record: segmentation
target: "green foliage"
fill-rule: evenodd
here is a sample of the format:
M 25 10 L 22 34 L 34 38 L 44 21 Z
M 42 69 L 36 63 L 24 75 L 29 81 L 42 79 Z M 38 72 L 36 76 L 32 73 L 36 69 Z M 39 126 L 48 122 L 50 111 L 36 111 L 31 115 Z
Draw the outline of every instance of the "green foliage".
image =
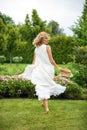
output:
M 81 87 L 86 87 L 87 89 L 87 0 L 85 0 L 85 2 L 83 10 L 82 15 L 79 19 L 76 24 L 76 26 L 72 27 L 72 29 L 75 35 L 75 38 L 76 48 L 74 48 L 75 60 L 75 62 L 78 64 L 75 64 L 75 66 L 78 71 L 78 74 L 77 72 L 74 78 L 74 81 L 81 85 L 83 86 Z
M 7 54 L 8 54 L 10 59 L 10 63 L 12 63 L 12 59 L 13 55 L 16 51 L 17 42 L 16 44 L 16 42 L 18 37 L 14 27 L 13 27 L 10 23 L 8 27 L 9 31 L 9 34 L 7 38 Z
M 32 14 L 32 34 L 33 40 L 39 32 L 43 31 L 50 32 L 51 31 L 49 27 L 47 27 L 46 22 L 47 21 L 43 21 L 39 16 L 37 12 L 37 10 L 33 9 Z
M 11 79 L 0 80 L 0 97 L 7 97 L 11 98 L 13 97 L 17 98 L 18 97 L 23 97 L 21 98 L 26 97 L 31 98 L 35 98 L 35 85 L 33 85 L 30 81 L 21 79 L 9 78 Z M 82 91 L 81 87 L 76 84 L 68 84 L 68 86 L 66 90 L 63 94 L 60 95 L 55 97 L 55 96 L 50 97 L 53 99 L 59 99 L 57 98 L 66 99 L 86 99 L 87 97 L 85 96 L 87 92 L 85 89 L 85 92 L 83 92 L 83 89 Z M 84 93 L 84 97 L 83 96 L 82 98 L 83 94 Z
M 60 64 L 58 63 L 67 63 L 72 61 L 72 56 L 71 56 L 73 52 L 73 47 L 75 46 L 73 40 L 73 38 L 69 36 L 67 37 L 64 35 L 57 35 L 59 36 L 52 37 L 49 43 L 51 45 L 52 49 L 53 56 L 56 62 L 56 63 Z
M 5 46 L 5 43 L 4 45 L 5 41 L 3 34 L 0 33 L 0 53 L 2 54 L 4 50 Z
M 76 72 L 73 78 L 74 81 L 83 87 L 86 87 L 87 89 L 87 70 L 86 72 L 87 68 L 87 65 L 75 64 L 74 67 L 76 68 L 77 72 L 77 74 Z
M 67 87 L 66 91 L 65 92 L 64 97 L 68 99 L 81 99 L 82 93 L 80 86 L 77 85 L 79 84 L 69 84 Z
M 59 28 L 59 25 L 56 21 L 52 20 L 48 23 L 48 27 L 50 27 L 52 31 L 51 34 L 53 36 L 60 34 L 63 34 L 63 29 Z
M 1 55 L 5 53 L 4 52 L 6 49 L 6 28 L 5 24 L 4 24 L 2 19 L 0 17 L 0 53 Z
M 31 24 L 29 17 L 29 15 L 27 13 L 25 20 L 25 25 L 30 26 Z
M 8 64 L 4 63 L 6 64 L 1 65 L 3 64 L 0 64 L 0 75 L 16 75 L 24 72 L 24 70 L 27 64 L 17 64 L 19 63 L 15 64 Z
M 22 62 L 23 58 L 24 57 L 19 56 L 21 57 L 15 56 L 17 57 L 13 57 L 13 61 L 14 63 L 18 63 Z
M 5 81 L 1 80 L 0 81 L 0 97 L 25 97 L 34 98 L 34 92 L 35 94 L 34 89 L 35 91 L 34 86 L 30 81 L 19 79 L 10 79 L 8 80 L 3 80 Z
M 75 60 L 76 64 L 74 64 L 74 66 L 78 72 L 78 73 L 75 74 L 74 78 L 73 78 L 75 82 L 76 82 L 80 85 L 87 88 L 87 70 L 86 72 L 87 68 L 87 46 L 82 46 L 80 47 L 75 47 L 74 52 L 75 56 Z
M 3 21 L 4 24 L 12 23 L 14 26 L 14 22 L 11 17 L 7 16 L 8 15 L 2 14 L 0 11 L 0 17 Z
M 72 30 L 74 33 L 75 37 L 75 41 L 77 41 L 77 47 L 78 45 L 82 46 L 86 46 L 87 44 L 87 0 L 85 0 L 84 8 L 82 14 L 82 15 L 77 21 L 77 22 L 75 26 L 72 26 Z
M 4 56 L 0 56 L 0 63 L 2 63 L 2 64 L 6 61 L 6 57 Z
M 6 28 L 5 29 L 5 24 L 4 24 L 2 19 L 0 17 L 0 33 L 4 33 L 4 32 Z
M 80 47 L 75 47 L 74 49 L 75 59 L 76 63 L 81 63 L 79 64 L 87 65 L 87 46 L 82 46 Z
M 50 34 L 54 33 L 56 36 L 57 32 L 58 34 L 62 34 L 62 35 L 58 36 L 52 38 L 50 42 L 51 46 L 52 44 L 53 56 L 57 63 L 65 63 L 73 61 L 71 57 L 73 57 L 72 54 L 74 43 L 72 39 L 73 39 L 72 37 L 68 37 L 63 34 L 62 33 L 62 31 L 59 27 L 59 24 L 57 22 L 53 21 L 50 22 L 52 22 L 50 26 L 47 26 L 50 24 L 48 24 L 40 18 L 36 10 L 34 8 L 32 12 L 31 21 L 28 14 L 27 14 L 25 18 L 25 22 L 24 24 L 14 25 L 9 19 L 9 22 L 5 23 L 3 21 L 3 17 L 0 18 L 0 33 L 1 31 L 0 38 L 0 55 L 5 55 L 8 63 L 9 62 L 12 63 L 12 58 L 16 56 L 22 56 L 23 58 L 23 63 L 31 63 L 33 59 L 34 47 L 32 44 L 32 42 L 36 36 L 39 32 L 44 31 L 48 32 Z M 53 33 L 52 31 L 53 29 Z M 25 52 L 27 53 L 24 53 Z

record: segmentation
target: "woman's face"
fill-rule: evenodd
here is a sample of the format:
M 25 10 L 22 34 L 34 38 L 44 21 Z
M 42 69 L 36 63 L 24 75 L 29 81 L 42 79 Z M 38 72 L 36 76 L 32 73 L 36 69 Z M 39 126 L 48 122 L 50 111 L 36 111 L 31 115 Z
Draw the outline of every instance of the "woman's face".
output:
M 43 42 L 45 44 L 49 43 L 48 42 L 48 38 L 46 37 L 44 37 Z

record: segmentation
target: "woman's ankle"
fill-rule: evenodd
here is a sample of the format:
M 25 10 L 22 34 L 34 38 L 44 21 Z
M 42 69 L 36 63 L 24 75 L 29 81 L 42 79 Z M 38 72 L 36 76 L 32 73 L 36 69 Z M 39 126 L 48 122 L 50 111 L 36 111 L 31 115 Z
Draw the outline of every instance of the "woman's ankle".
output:
M 46 114 L 50 113 L 49 112 L 49 108 L 46 108 Z

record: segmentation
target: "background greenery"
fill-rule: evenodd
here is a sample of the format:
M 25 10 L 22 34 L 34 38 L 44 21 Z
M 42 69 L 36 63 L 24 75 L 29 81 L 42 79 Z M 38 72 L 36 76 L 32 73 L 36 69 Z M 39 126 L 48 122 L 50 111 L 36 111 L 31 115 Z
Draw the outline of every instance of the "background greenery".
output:
M 37 10 L 33 9 L 31 19 L 28 14 L 26 14 L 25 23 L 16 25 L 10 16 L 7 15 L 0 12 L 0 69 L 0 124 L 0 130 L 59 130 L 87 130 L 87 117 L 86 119 L 87 111 L 87 102 L 81 99 L 87 99 L 87 0 L 85 0 L 84 7 L 82 12 L 82 16 L 78 18 L 77 22 L 71 28 L 74 34 L 73 36 L 66 36 L 63 29 L 59 25 L 57 21 L 51 20 L 50 22 L 44 21 L 38 16 Z M 58 99 L 56 100 L 49 100 L 49 104 L 50 112 L 48 115 L 45 114 L 40 102 L 39 104 L 36 98 L 34 85 L 29 81 L 18 79 L 11 78 L 8 80 L 3 79 L 3 75 L 5 76 L 9 75 L 10 76 L 16 75 L 22 73 L 27 64 L 31 64 L 33 57 L 34 47 L 32 44 L 33 40 L 40 31 L 46 31 L 51 35 L 51 39 L 49 42 L 50 46 L 51 44 L 53 56 L 55 60 L 60 66 L 70 68 L 74 76 L 70 79 L 75 83 L 73 84 L 68 84 L 65 93 L 55 97 L 52 96 L 51 99 Z M 57 100 L 59 99 L 75 99 L 73 100 Z M 59 71 L 55 70 L 55 75 L 57 75 Z M 3 98 L 10 98 L 8 99 L 1 99 Z M 16 99 L 18 98 L 24 98 L 22 99 Z M 80 100 L 74 100 L 78 98 Z
M 35 85 L 33 85 L 30 81 L 22 79 L 20 79 L 16 76 L 21 73 L 22 73 L 27 65 L 28 64 L 20 64 L 16 63 L 18 64 L 6 64 L 0 65 L 0 70 L 1 74 L 0 79 L 0 98 L 20 98 L 18 97 L 25 98 L 36 98 L 35 91 Z M 85 86 L 80 86 L 82 85 L 77 84 L 78 83 L 77 76 L 78 72 L 76 68 L 74 68 L 73 64 L 65 64 L 63 65 L 64 64 L 60 65 L 61 67 L 66 68 L 66 67 L 70 69 L 72 72 L 74 76 L 70 79 L 73 81 L 73 84 L 60 81 L 57 78 L 56 82 L 62 84 L 62 85 L 66 85 L 67 83 L 67 87 L 66 91 L 62 94 L 58 96 L 54 97 L 53 95 L 51 98 L 52 99 L 60 99 L 58 98 L 63 99 L 87 99 L 87 90 Z M 55 69 L 55 75 L 58 75 L 59 72 Z M 82 82 L 81 80 L 80 82 Z M 77 80 L 77 83 L 76 82 Z
M 87 47 L 87 0 L 85 0 L 85 2 L 83 10 L 82 15 L 77 21 L 70 29 L 73 31 L 74 35 L 72 36 L 66 36 L 66 34 L 64 34 L 64 32 L 63 28 L 60 28 L 60 26 L 57 21 L 52 20 L 48 22 L 46 21 L 44 21 L 40 18 L 36 9 L 33 9 L 32 12 L 31 19 L 29 15 L 30 14 L 26 14 L 25 20 L 23 24 L 18 24 L 17 26 L 10 16 L 7 16 L 7 15 L 0 12 L 0 53 L 1 57 L 3 54 L 6 58 L 5 62 L 9 62 L 12 63 L 13 61 L 13 57 L 18 56 L 24 57 L 23 58 L 22 62 L 26 63 L 30 63 L 32 62 L 34 47 L 32 44 L 33 41 L 36 36 L 39 32 L 44 31 L 48 32 L 51 36 L 52 38 L 49 42 L 49 43 L 52 47 L 53 52 L 53 56 L 58 64 L 61 63 L 66 63 L 70 62 L 75 61 L 74 48 L 77 47 L 77 49 L 80 45 L 80 47 L 84 47 L 83 49 L 85 50 L 86 45 Z M 24 53 L 25 52 L 27 53 Z
M 87 89 L 87 0 L 85 0 L 84 6 L 83 7 L 82 16 L 78 18 L 77 22 L 70 28 L 73 32 L 74 36 L 66 36 L 66 34 L 64 34 L 64 31 L 62 27 L 61 29 L 57 21 L 52 20 L 48 22 L 44 21 L 40 18 L 36 9 L 33 9 L 32 12 L 31 19 L 29 15 L 30 14 L 26 14 L 25 20 L 23 24 L 18 24 L 17 26 L 10 16 L 7 16 L 7 15 L 0 12 L 0 64 L 0 75 L 12 75 L 22 73 L 26 65 L 27 64 L 31 64 L 33 57 L 35 47 L 32 44 L 33 40 L 39 32 L 44 31 L 48 32 L 51 36 L 51 40 L 49 42 L 50 46 L 51 44 L 53 56 L 56 62 L 56 63 L 60 64 L 65 67 L 65 66 L 70 69 L 74 75 L 72 79 L 70 79 L 76 83 L 73 87 L 70 87 L 69 87 L 68 91 L 70 92 L 71 91 L 74 95 L 74 92 L 79 92 L 79 94 L 75 94 L 81 97 L 81 92 L 82 93 L 86 93 Z M 7 85 L 7 82 L 1 79 L 0 84 L 0 86 L 3 86 L 6 94 L 7 92 L 7 88 L 15 86 L 17 87 L 17 85 L 15 85 L 18 81 L 11 81 L 14 82 L 13 86 L 10 80 L 9 85 Z M 14 87 L 10 92 L 11 94 L 15 95 Z M 20 83 L 20 87 L 24 86 L 24 82 L 22 80 L 22 85 Z M 69 97 L 66 98 L 74 97 L 75 95 L 74 96 L 68 95 Z M 78 87 L 75 86 L 79 86 L 79 90 L 75 91 Z M 55 69 L 55 74 L 57 75 L 58 73 Z M 24 63 L 23 65 L 17 64 L 19 63 Z M 6 63 L 10 63 L 10 67 L 8 64 L 3 64 Z M 28 86 L 32 86 L 29 82 Z M 0 89 L 0 93 L 2 93 L 2 89 L 1 91 Z M 15 65 L 13 64 L 11 63 L 15 63 Z

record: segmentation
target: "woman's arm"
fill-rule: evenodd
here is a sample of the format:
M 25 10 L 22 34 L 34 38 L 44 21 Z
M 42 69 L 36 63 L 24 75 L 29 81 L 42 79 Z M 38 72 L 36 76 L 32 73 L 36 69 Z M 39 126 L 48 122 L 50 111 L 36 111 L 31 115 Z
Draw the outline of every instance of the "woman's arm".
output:
M 32 63 L 33 65 L 35 63 L 36 55 L 34 52 L 34 57 Z
M 51 48 L 48 44 L 46 47 L 49 59 L 52 65 L 55 65 L 53 66 L 59 70 L 62 68 L 58 66 L 53 58 L 51 50 Z
M 47 46 L 47 51 L 51 64 L 55 66 L 54 67 L 58 69 L 60 71 L 61 75 L 61 76 L 72 77 L 74 75 L 70 72 L 72 71 L 66 68 L 64 69 L 58 66 L 54 60 L 52 56 L 51 48 L 48 44 Z

